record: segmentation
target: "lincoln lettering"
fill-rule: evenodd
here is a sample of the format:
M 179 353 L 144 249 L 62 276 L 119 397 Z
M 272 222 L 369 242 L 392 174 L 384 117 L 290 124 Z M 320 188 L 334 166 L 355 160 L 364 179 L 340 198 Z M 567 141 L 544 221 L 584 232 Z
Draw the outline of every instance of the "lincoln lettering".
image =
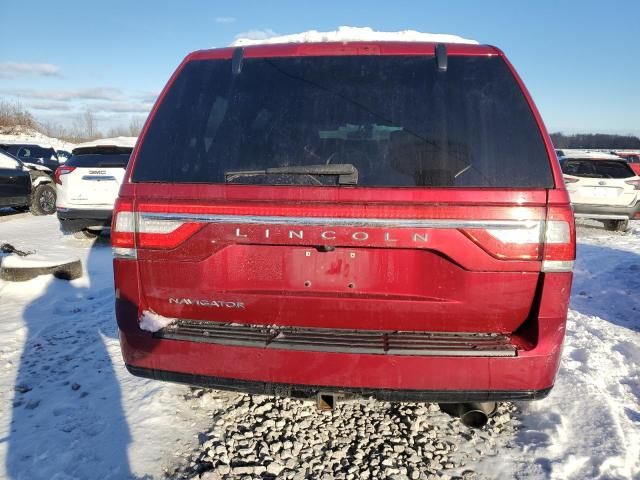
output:
M 332 240 L 349 239 L 358 242 L 362 242 L 379 240 L 390 243 L 397 242 L 396 234 L 387 231 L 373 230 L 369 232 L 363 231 L 344 231 L 328 230 L 308 232 L 303 229 L 276 230 L 265 228 L 258 235 L 265 239 L 272 239 L 277 236 L 291 240 Z M 411 232 L 410 241 L 417 243 L 424 243 L 428 241 L 428 234 L 423 232 Z M 243 228 L 235 228 L 234 232 L 234 236 L 239 239 L 246 239 L 250 238 L 249 231 Z M 256 236 L 255 230 L 251 230 L 251 236 L 254 240 Z

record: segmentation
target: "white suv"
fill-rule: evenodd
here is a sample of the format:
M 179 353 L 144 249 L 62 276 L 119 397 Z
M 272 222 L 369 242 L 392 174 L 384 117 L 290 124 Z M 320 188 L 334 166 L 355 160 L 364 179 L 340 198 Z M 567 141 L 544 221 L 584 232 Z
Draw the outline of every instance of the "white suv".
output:
M 56 170 L 55 179 L 57 186 L 57 215 L 63 232 L 72 233 L 76 236 L 91 238 L 97 236 L 103 228 L 110 225 L 113 207 L 121 185 L 129 158 L 136 141 L 136 137 L 115 137 L 88 142 L 76 146 L 70 159 Z
M 563 156 L 560 161 L 566 185 L 575 213 L 575 217 L 591 218 L 603 221 L 606 229 L 611 230 L 626 231 L 629 221 L 640 214 L 640 176 L 636 175 L 625 160 L 615 155 L 593 152 L 583 152 Z

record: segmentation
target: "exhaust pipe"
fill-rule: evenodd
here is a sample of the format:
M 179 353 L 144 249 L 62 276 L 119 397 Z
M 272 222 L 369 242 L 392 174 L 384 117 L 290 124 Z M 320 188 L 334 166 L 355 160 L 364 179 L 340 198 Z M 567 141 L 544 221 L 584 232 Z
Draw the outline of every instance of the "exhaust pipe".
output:
M 460 418 L 461 423 L 470 428 L 480 428 L 487 424 L 489 418 L 495 414 L 497 407 L 496 402 L 474 402 L 470 403 L 439 404 L 440 409 L 444 412 L 452 416 Z

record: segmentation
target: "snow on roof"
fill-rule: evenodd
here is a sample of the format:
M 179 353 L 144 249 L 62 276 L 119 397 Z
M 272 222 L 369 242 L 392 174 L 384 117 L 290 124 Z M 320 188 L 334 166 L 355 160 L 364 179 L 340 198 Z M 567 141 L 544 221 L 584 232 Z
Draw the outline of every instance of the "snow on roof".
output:
M 93 147 L 108 146 L 127 148 L 133 148 L 137 140 L 137 137 L 130 137 L 121 136 L 117 137 L 107 138 L 94 140 L 76 145 L 74 151 L 78 149 L 84 149 Z
M 591 159 L 614 160 L 621 160 L 621 157 L 613 154 L 601 152 L 587 151 L 565 151 L 566 153 L 560 158 L 567 159 Z
M 453 43 L 476 44 L 480 42 L 449 34 L 435 34 L 419 32 L 414 30 L 406 30 L 394 32 L 388 32 L 376 31 L 369 27 L 357 27 L 341 26 L 336 31 L 321 32 L 312 30 L 300 33 L 259 39 L 251 38 L 237 38 L 230 46 L 244 46 L 264 44 L 303 43 L 338 42 L 379 41 L 414 42 Z

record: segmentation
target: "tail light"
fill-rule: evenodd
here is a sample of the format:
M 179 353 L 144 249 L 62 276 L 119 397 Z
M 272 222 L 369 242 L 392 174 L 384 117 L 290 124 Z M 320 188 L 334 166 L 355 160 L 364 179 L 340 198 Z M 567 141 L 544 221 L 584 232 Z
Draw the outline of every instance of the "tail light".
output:
M 115 258 L 137 258 L 137 248 L 160 249 L 170 249 L 175 248 L 203 227 L 204 223 L 192 222 L 185 222 L 168 218 L 157 219 L 157 214 L 134 211 L 132 201 L 119 198 L 116 202 L 112 221 L 111 240 Z
M 491 255 L 502 260 L 542 260 L 542 272 L 563 272 L 572 270 L 575 257 L 575 229 L 572 211 L 570 207 L 550 207 L 546 220 L 532 220 L 513 223 L 512 227 L 507 228 L 467 229 L 462 230 L 464 234 Z
M 61 176 L 64 175 L 68 174 L 75 170 L 76 167 L 70 166 L 59 166 L 55 171 L 54 175 L 54 179 L 55 183 L 61 185 Z
M 625 183 L 633 186 L 635 190 L 640 190 L 640 178 L 638 179 L 636 179 L 625 181 Z
M 576 251 L 576 237 L 573 211 L 570 206 L 550 206 L 547 215 L 542 263 L 542 272 L 572 272 L 574 263 Z

